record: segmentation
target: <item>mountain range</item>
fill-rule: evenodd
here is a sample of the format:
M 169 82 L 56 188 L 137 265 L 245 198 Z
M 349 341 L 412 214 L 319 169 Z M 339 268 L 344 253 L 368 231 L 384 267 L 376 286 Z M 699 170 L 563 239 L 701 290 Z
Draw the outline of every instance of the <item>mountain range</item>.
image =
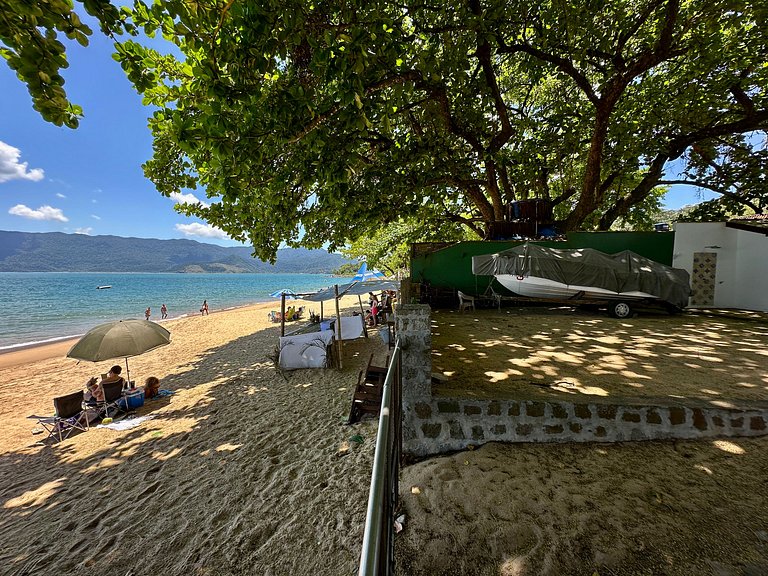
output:
M 229 273 L 331 273 L 342 265 L 351 262 L 340 255 L 323 250 L 291 249 L 278 249 L 276 264 L 272 264 L 253 258 L 249 247 L 225 247 L 183 239 L 164 240 L 60 233 L 33 233 L 9 231 L 0 231 L 0 272 L 176 272 L 185 273 L 206 272 Z

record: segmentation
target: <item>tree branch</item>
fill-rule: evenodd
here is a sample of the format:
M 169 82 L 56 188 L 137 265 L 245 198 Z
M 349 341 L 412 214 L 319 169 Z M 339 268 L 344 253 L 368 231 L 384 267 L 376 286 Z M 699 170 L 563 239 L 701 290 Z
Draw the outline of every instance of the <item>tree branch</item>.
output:
M 760 207 L 736 193 L 730 191 L 714 185 L 699 181 L 681 180 L 659 180 L 656 185 L 689 185 L 707 189 L 727 197 L 738 203 L 745 205 L 752 209 L 758 214 L 762 213 Z

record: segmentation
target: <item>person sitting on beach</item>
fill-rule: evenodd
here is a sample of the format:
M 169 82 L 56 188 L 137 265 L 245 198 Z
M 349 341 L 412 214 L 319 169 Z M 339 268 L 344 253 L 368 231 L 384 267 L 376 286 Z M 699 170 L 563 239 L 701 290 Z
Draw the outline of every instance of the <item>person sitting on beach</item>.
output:
M 104 394 L 102 384 L 120 381 L 124 386 L 124 379 L 120 376 L 122 369 L 120 365 L 114 365 L 107 374 L 103 375 L 101 381 L 94 377 L 88 380 L 86 384 L 87 391 L 84 396 L 84 399 L 87 403 L 104 402 Z
M 285 319 L 286 321 L 290 321 L 294 319 L 295 311 L 295 306 L 291 306 L 286 310 L 285 315 Z
M 145 384 L 145 399 L 149 399 L 158 396 L 160 382 L 158 378 L 153 376 L 151 376 L 146 379 Z

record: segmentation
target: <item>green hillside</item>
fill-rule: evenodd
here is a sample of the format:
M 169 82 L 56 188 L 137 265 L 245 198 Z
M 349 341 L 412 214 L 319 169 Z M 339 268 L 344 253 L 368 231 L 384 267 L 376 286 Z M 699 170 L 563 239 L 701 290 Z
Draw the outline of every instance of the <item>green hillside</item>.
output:
M 160 272 L 275 273 L 279 272 L 330 273 L 348 261 L 338 254 L 331 254 L 324 250 L 290 249 L 279 250 L 276 265 L 251 258 L 251 249 L 247 247 L 225 247 L 188 240 L 166 240 L 56 233 L 35 233 L 0 231 L 0 272 Z

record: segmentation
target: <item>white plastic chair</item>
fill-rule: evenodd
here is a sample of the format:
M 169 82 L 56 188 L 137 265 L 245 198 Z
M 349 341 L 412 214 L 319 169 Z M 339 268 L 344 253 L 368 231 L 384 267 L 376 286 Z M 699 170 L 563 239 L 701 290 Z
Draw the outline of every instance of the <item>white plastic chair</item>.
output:
M 475 298 L 467 295 L 460 291 L 458 291 L 458 295 L 460 303 L 459 311 L 462 313 L 466 310 L 469 309 L 475 310 Z

